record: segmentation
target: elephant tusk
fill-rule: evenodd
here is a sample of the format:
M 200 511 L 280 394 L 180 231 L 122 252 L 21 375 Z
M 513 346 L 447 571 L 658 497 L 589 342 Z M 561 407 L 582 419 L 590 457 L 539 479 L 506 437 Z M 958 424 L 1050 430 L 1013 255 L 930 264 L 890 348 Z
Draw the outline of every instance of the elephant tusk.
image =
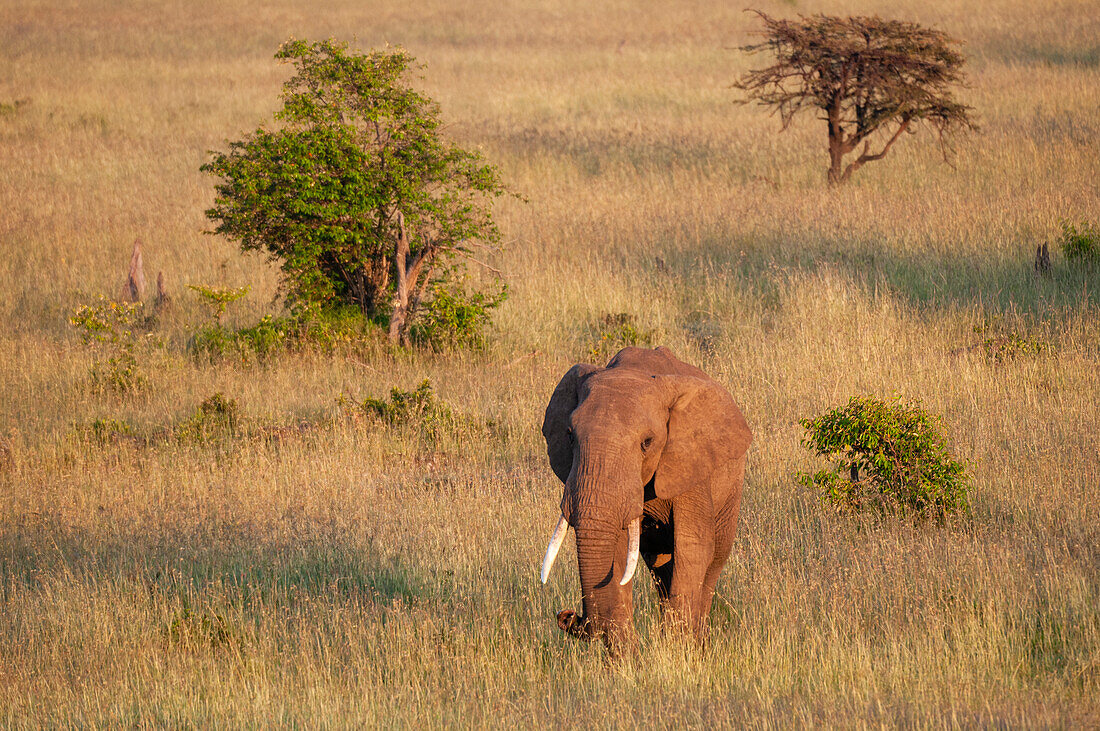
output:
M 626 565 L 620 585 L 625 585 L 631 581 L 636 570 L 640 551 L 640 530 L 641 518 L 639 517 L 630 523 L 628 527 L 628 533 L 629 547 Z
M 545 556 L 542 563 L 541 574 L 541 583 L 545 585 L 559 550 L 565 539 L 569 525 L 563 514 L 560 518 L 549 543 Z

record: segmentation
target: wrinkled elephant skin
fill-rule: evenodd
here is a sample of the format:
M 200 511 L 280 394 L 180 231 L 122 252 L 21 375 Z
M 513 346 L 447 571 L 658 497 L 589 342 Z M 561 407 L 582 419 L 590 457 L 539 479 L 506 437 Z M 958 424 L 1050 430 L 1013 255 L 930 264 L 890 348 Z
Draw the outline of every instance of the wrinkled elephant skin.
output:
M 663 621 L 703 639 L 716 582 L 730 552 L 738 520 L 747 451 L 753 437 L 742 413 L 728 392 L 696 367 L 681 362 L 665 347 L 655 349 L 625 348 L 603 368 L 577 363 L 562 378 L 549 401 L 542 428 L 552 469 L 564 485 L 559 524 L 551 540 L 541 573 L 544 583 L 569 526 L 575 531 L 583 611 L 563 610 L 556 619 L 563 632 L 581 639 L 602 638 L 614 657 L 635 648 L 631 581 L 640 554 L 656 583 Z

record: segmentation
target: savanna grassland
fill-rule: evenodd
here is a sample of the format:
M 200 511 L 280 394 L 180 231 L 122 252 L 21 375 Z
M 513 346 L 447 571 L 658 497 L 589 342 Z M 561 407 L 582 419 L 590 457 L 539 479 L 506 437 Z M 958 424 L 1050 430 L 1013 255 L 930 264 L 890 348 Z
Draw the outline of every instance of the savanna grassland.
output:
M 763 108 L 739 105 L 729 85 L 750 61 L 737 51 L 755 22 L 736 5 L 707 2 L 329 2 L 62 2 L 10 0 L 0 8 L 0 622 L 0 725 L 569 726 L 987 725 L 1071 726 L 1100 723 L 1100 278 L 1052 251 L 1053 276 L 1038 280 L 1030 269 L 1036 244 L 1056 240 L 1061 220 L 1100 222 L 1100 7 L 1084 0 L 757 3 L 766 12 L 876 13 L 937 26 L 964 40 L 971 86 L 961 93 L 982 126 L 945 165 L 927 132 L 905 139 L 841 190 L 827 190 L 824 123 L 803 118 L 784 134 Z M 261 362 L 192 357 L 187 342 L 206 316 L 187 284 L 253 288 L 226 316 L 237 327 L 279 311 L 277 267 L 204 232 L 214 181 L 198 171 L 210 151 L 269 120 L 288 70 L 271 57 L 287 37 L 354 39 L 360 49 L 402 44 L 424 64 L 422 88 L 440 102 L 452 138 L 480 150 L 527 200 L 503 199 L 495 210 L 508 245 L 491 262 L 511 288 L 483 353 L 389 352 L 382 344 L 288 352 Z M 653 589 L 636 581 L 640 660 L 608 667 L 601 648 L 565 639 L 553 623 L 558 609 L 580 606 L 571 545 L 545 588 L 536 575 L 561 491 L 546 463 L 539 427 L 548 394 L 572 362 L 608 357 L 618 345 L 603 318 L 625 312 L 642 342 L 667 345 L 729 387 L 754 429 L 739 537 L 719 587 L 705 654 L 657 635 Z M 916 397 L 945 418 L 954 451 L 971 462 L 973 516 L 943 524 L 835 514 L 795 481 L 796 471 L 817 468 L 797 422 L 857 393 Z M 77 306 L 121 295 L 133 239 L 143 240 L 147 278 L 163 270 L 174 301 L 134 350 L 147 387 L 125 395 L 95 388 L 90 374 L 104 354 L 84 345 L 69 319 Z M 387 427 L 345 404 L 427 380 L 456 418 Z M 199 405 L 219 392 L 239 410 L 213 426 Z M 990 337 L 1035 347 L 983 348 Z

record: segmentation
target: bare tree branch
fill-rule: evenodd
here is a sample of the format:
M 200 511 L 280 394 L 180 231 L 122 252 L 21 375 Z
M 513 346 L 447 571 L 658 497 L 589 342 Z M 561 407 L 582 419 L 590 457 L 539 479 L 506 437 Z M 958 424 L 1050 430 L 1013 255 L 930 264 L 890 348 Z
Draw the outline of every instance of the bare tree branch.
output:
M 504 273 L 500 270 L 470 255 L 466 255 L 466 259 L 480 266 L 502 278 Z
M 840 182 L 844 182 L 860 167 L 867 162 L 878 160 L 886 156 L 890 148 L 903 132 L 909 127 L 911 119 L 905 119 L 899 126 L 893 135 L 885 144 L 879 153 L 873 154 L 869 154 L 870 142 L 865 142 L 863 151 L 859 157 L 848 165 L 843 174 Z

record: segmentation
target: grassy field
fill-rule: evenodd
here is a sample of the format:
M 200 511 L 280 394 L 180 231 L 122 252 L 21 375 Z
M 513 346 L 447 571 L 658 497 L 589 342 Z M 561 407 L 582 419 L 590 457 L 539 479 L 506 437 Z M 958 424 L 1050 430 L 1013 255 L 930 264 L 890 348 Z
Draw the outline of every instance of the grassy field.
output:
M 1078 726 L 1100 722 L 1100 276 L 1072 267 L 1055 247 L 1053 278 L 1038 281 L 1030 271 L 1036 244 L 1056 239 L 1060 220 L 1100 220 L 1100 8 L 1081 0 L 760 3 L 767 12 L 873 13 L 936 25 L 965 40 L 972 85 L 964 94 L 983 127 L 946 166 L 926 133 L 907 139 L 838 192 L 825 189 L 825 129 L 807 118 L 782 135 L 764 109 L 737 105 L 729 85 L 748 60 L 735 50 L 755 23 L 739 6 L 708 2 L 332 2 L 320 10 L 307 3 L 11 0 L 0 7 L 0 449 L 0 725 L 282 725 L 637 726 Z M 197 170 L 211 151 L 271 118 L 286 71 L 271 56 L 287 37 L 354 39 L 361 49 L 402 44 L 424 63 L 422 87 L 440 101 L 452 137 L 481 150 L 529 202 L 503 201 L 496 211 L 509 246 L 495 261 L 512 287 L 484 354 L 391 353 L 372 344 L 348 354 L 292 353 L 262 364 L 195 360 L 186 348 L 204 313 L 185 283 L 253 288 L 228 316 L 240 326 L 276 311 L 277 269 L 204 232 L 214 182 Z M 553 621 L 558 609 L 580 606 L 571 544 L 546 588 L 536 576 L 560 496 L 538 433 L 544 406 L 559 376 L 574 362 L 612 354 L 599 338 L 603 315 L 628 313 L 640 329 L 728 386 L 754 429 L 739 539 L 719 585 L 705 654 L 657 635 L 653 589 L 636 581 L 641 660 L 610 668 L 600 648 L 565 639 Z M 974 518 L 944 527 L 835 515 L 796 483 L 795 472 L 816 467 L 796 423 L 858 393 L 919 397 L 948 423 L 954 451 L 972 462 Z M 150 386 L 132 396 L 99 392 L 89 382 L 97 358 L 67 320 L 77 306 L 121 294 L 133 239 L 144 241 L 147 277 L 163 270 L 176 303 L 137 355 Z M 336 403 L 413 387 L 426 377 L 459 419 L 427 437 L 416 426 L 385 428 Z M 240 404 L 238 429 L 196 428 L 200 402 L 218 391 Z M 1000 359 L 957 348 L 1014 333 L 1044 349 Z

